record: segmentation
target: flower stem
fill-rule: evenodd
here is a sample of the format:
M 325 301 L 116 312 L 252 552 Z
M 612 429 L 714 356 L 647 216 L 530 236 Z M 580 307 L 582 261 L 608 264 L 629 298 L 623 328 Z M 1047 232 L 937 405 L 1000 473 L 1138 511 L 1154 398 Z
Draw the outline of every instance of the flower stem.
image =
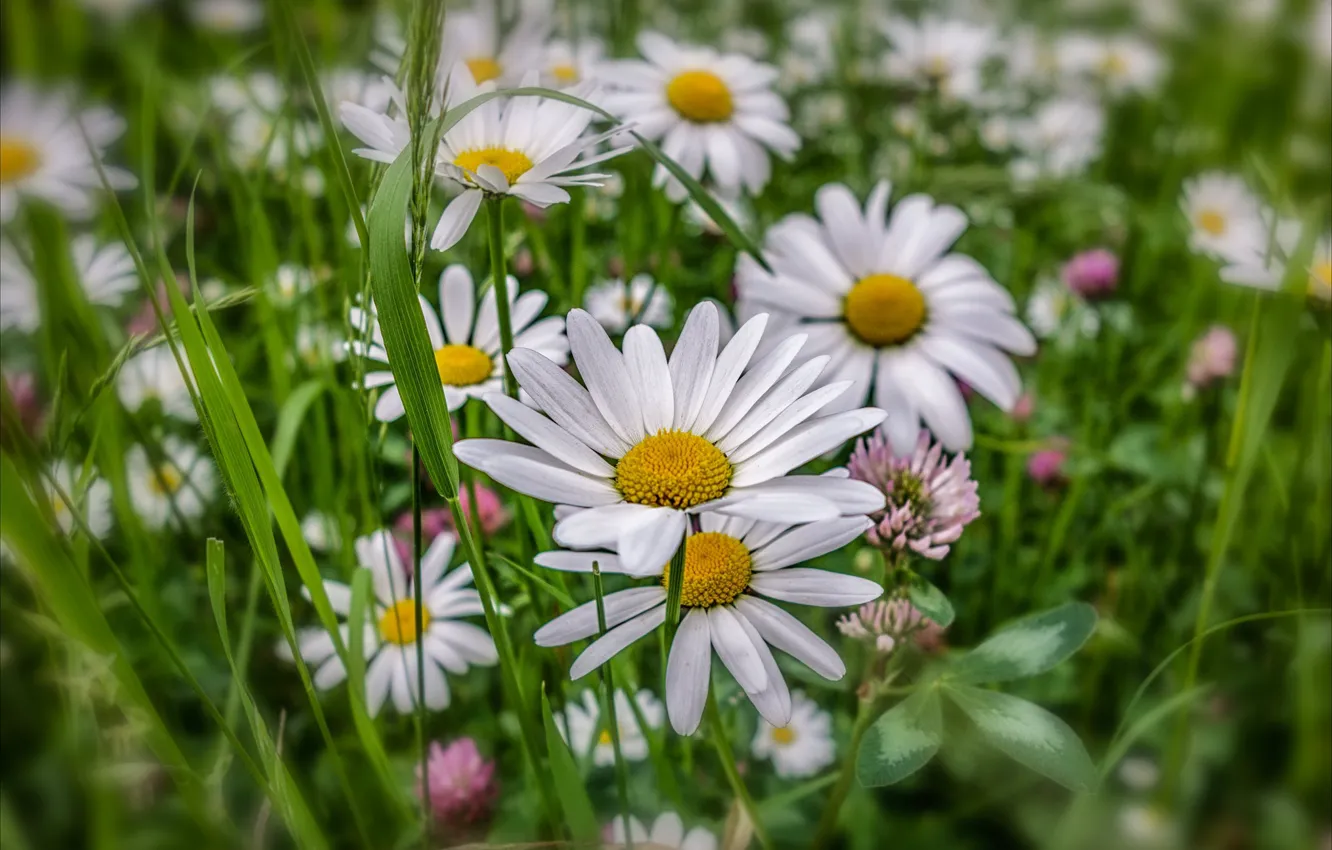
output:
M 412 460 L 413 569 L 413 579 L 416 670 L 418 687 L 416 697 L 415 732 L 420 760 L 422 823 L 422 847 L 428 849 L 430 845 L 430 803 L 427 761 L 428 753 L 425 733 L 424 672 L 424 639 L 422 571 L 422 542 L 420 460 L 418 447 L 413 443 Z
M 629 805 L 627 767 L 622 753 L 618 721 L 614 697 L 615 691 L 614 679 L 610 660 L 601 669 L 604 694 L 603 716 L 606 720 L 607 729 L 610 735 L 614 754 L 616 780 L 622 818 L 626 831 L 626 848 L 633 850 L 633 840 L 629 830 Z M 592 567 L 599 631 L 598 636 L 604 636 L 607 631 L 604 603 L 604 591 L 602 578 L 598 562 L 594 561 Z
M 710 737 L 732 790 L 740 802 L 749 818 L 759 845 L 766 850 L 770 850 L 773 846 L 771 839 L 760 820 L 756 805 L 739 773 L 715 697 L 715 689 L 709 687 L 705 710 L 709 726 Z
M 842 806 L 851 788 L 851 784 L 854 778 L 856 758 L 862 740 L 874 717 L 873 709 L 874 699 L 871 695 L 860 699 L 848 752 L 844 755 L 840 772 L 836 783 L 827 801 L 811 846 L 817 848 L 828 846 L 832 840 Z
M 516 398 L 518 394 L 518 386 L 507 362 L 507 357 L 513 347 L 513 337 L 503 243 L 504 230 L 502 205 L 505 198 L 501 195 L 493 195 L 486 200 L 487 205 L 492 282 L 496 296 L 505 392 L 510 396 Z
M 673 640 L 679 622 L 684 575 L 686 549 L 688 537 L 687 530 L 677 550 L 672 557 L 670 567 L 666 608 L 666 626 L 667 636 L 666 645 L 669 646 Z
M 536 778 L 540 797 L 548 822 L 558 829 L 561 823 L 549 774 L 539 762 L 540 739 L 533 725 L 534 712 L 528 709 L 518 677 L 518 664 L 504 621 L 498 612 L 496 588 L 493 577 L 463 512 L 459 496 L 455 495 L 447 499 L 457 535 L 473 574 L 482 605 L 487 628 L 495 643 L 500 662 L 500 671 L 507 699 L 514 708 L 519 724 L 521 745 L 527 765 Z

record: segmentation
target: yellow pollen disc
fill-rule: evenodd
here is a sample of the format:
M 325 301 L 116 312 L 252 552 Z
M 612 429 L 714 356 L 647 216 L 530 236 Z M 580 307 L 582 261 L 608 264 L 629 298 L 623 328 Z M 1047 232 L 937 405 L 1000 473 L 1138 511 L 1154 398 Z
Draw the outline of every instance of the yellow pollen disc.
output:
M 1226 231 L 1227 227 L 1226 217 L 1220 212 L 1210 209 L 1205 209 L 1197 216 L 1197 225 L 1204 231 L 1210 235 L 1215 236 L 1220 236 Z
M 789 727 L 781 727 L 773 729 L 772 736 L 775 743 L 784 746 L 788 746 L 792 744 L 796 737 L 795 732 Z
M 899 344 L 911 338 L 923 325 L 926 315 L 926 304 L 923 296 L 914 284 L 905 278 L 889 274 L 877 274 L 861 279 L 846 296 L 844 306 L 846 322 L 857 338 L 873 346 L 881 347 Z
M 603 729 L 600 733 L 598 740 L 599 745 L 606 746 L 612 745 L 612 736 L 608 730 Z
M 0 184 L 12 182 L 31 175 L 40 168 L 42 161 L 41 153 L 37 148 L 27 142 L 17 138 L 0 136 Z
M 1109 52 L 1103 58 L 1100 64 L 1100 69 L 1101 73 L 1104 77 L 1111 78 L 1122 76 L 1127 72 L 1128 68 L 1127 63 L 1121 55 L 1115 52 Z
M 148 481 L 150 489 L 159 496 L 171 495 L 178 491 L 183 483 L 183 479 L 179 471 L 173 465 L 162 465 L 153 470 Z
M 687 607 L 707 607 L 730 604 L 747 588 L 752 574 L 749 550 L 740 540 L 719 532 L 702 532 L 687 537 L 685 556 L 685 571 L 681 604 Z M 670 564 L 663 569 L 662 586 L 669 588 Z
M 1325 300 L 1332 298 L 1332 260 L 1326 260 L 1315 264 L 1311 270 L 1309 285 L 1309 293 Z
M 571 64 L 561 64 L 553 66 L 550 70 L 550 74 L 558 81 L 563 84 L 571 84 L 579 81 L 579 74 L 577 68 Z
M 732 476 L 732 468 L 724 453 L 703 437 L 678 430 L 663 430 L 646 437 L 627 452 L 617 463 L 615 485 L 628 503 L 686 509 L 720 497 L 725 493 Z
M 490 356 L 470 345 L 461 345 L 447 344 L 434 351 L 436 367 L 442 384 L 450 386 L 470 386 L 483 382 L 493 374 L 494 364 Z
M 385 641 L 400 645 L 414 644 L 417 638 L 415 602 L 410 600 L 402 600 L 388 608 L 379 621 L 378 627 L 381 636 Z M 430 613 L 422 608 L 421 614 L 423 630 L 429 627 L 431 620 Z
M 495 147 L 460 152 L 453 164 L 474 174 L 481 165 L 491 165 L 501 170 L 511 186 L 525 173 L 533 167 L 533 163 L 524 152 Z
M 950 64 L 947 59 L 941 56 L 933 56 L 928 61 L 926 67 L 926 72 L 928 76 L 939 79 L 949 76 L 951 69 Z
M 703 123 L 725 121 L 733 114 L 734 106 L 730 90 L 721 78 L 709 71 L 691 70 L 676 75 L 667 86 L 666 94 L 668 102 L 681 116 L 691 121 Z
M 480 56 L 464 60 L 475 81 L 478 85 L 485 82 L 499 78 L 502 73 L 502 68 L 498 61 L 490 57 Z

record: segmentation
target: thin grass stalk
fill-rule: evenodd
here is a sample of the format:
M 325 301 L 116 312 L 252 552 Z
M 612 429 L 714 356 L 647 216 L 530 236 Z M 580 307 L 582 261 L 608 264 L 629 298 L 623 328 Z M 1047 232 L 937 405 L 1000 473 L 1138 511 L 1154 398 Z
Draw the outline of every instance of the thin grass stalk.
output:
M 710 686 L 705 706 L 705 713 L 709 727 L 709 735 L 731 788 L 751 821 L 755 836 L 763 850 L 772 850 L 773 844 L 770 836 L 761 822 L 757 807 L 742 778 L 739 773 L 715 696 L 715 688 Z
M 503 239 L 504 231 L 502 205 L 504 199 L 502 195 L 491 195 L 486 200 L 489 229 L 489 243 L 492 278 L 496 298 L 501 345 L 501 358 L 505 391 L 508 396 L 518 398 L 518 384 L 510 369 L 507 358 L 513 347 L 513 337 L 504 254 Z
M 614 698 L 615 688 L 612 665 L 609 660 L 601 669 L 604 705 L 602 713 L 610 736 L 615 760 L 615 770 L 617 789 L 622 817 L 626 828 L 626 845 L 629 850 L 633 849 L 633 840 L 628 830 L 629 818 L 629 804 L 627 766 L 622 753 L 617 712 Z M 598 621 L 598 638 L 604 636 L 607 631 L 604 603 L 604 591 L 603 582 L 598 562 L 594 560 L 592 566 L 594 588 Z
M 427 763 L 428 749 L 424 732 L 426 711 L 424 681 L 425 660 L 424 655 L 424 624 L 422 574 L 422 542 L 420 460 L 418 448 L 413 444 L 412 457 L 413 576 L 416 672 L 418 683 L 415 717 L 415 732 L 420 760 L 420 782 L 422 825 L 422 847 L 428 849 L 430 845 L 430 807 Z

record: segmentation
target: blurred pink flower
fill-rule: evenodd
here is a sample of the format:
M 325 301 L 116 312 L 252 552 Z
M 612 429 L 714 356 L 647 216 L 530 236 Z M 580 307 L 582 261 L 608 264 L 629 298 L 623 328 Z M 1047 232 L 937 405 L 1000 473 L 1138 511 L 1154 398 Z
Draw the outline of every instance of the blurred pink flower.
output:
M 476 487 L 479 511 L 475 517 L 472 512 L 470 487 L 462 487 L 460 493 L 460 504 L 465 516 L 473 523 L 479 521 L 483 532 L 489 536 L 503 528 L 512 519 L 496 492 L 479 483 Z M 456 531 L 451 512 L 446 508 L 422 509 L 422 532 L 423 546 L 427 546 L 439 533 Z M 410 568 L 412 557 L 412 542 L 413 517 L 411 511 L 407 509 L 394 522 L 394 538 L 403 561 Z
M 131 334 L 149 334 L 157 332 L 160 328 L 151 300 L 145 299 L 138 310 L 130 319 L 126 327 L 127 332 Z M 156 297 L 165 315 L 169 318 L 172 314 L 168 292 L 165 281 L 159 281 L 156 291 Z M 175 278 L 175 283 L 187 302 L 192 298 L 188 277 L 178 274 Z
M 1029 421 L 1034 412 L 1035 402 L 1034 396 L 1029 392 L 1025 392 L 1021 394 L 1010 412 L 1010 417 L 1016 422 L 1020 424 L 1024 424 Z
M 521 249 L 515 253 L 512 262 L 512 270 L 513 274 L 523 277 L 530 275 L 534 269 L 534 260 L 531 252 L 526 249 Z
M 1069 289 L 1085 298 L 1091 299 L 1107 295 L 1114 291 L 1118 285 L 1119 260 L 1113 252 L 1103 248 L 1098 248 L 1078 253 L 1065 264 L 1062 270 L 1062 279 Z
M 1068 447 L 1067 441 L 1062 438 L 1057 438 L 1049 441 L 1047 448 L 1035 452 L 1028 458 L 1027 469 L 1029 477 L 1037 483 L 1046 486 L 1056 484 L 1064 480 L 1063 467 L 1067 459 Z
M 907 549 L 929 559 L 940 560 L 949 552 L 949 545 L 960 537 L 964 527 L 979 515 L 977 484 L 970 477 L 970 464 L 961 453 L 949 460 L 944 457 L 941 444 L 932 442 L 928 431 L 921 430 L 915 450 L 910 456 L 896 457 L 881 430 L 859 441 L 848 464 L 851 478 L 871 483 L 886 495 L 886 509 L 873 515 L 876 525 L 866 533 L 866 538 L 875 546 L 900 552 Z
M 1237 359 L 1237 341 L 1232 331 L 1223 325 L 1214 325 L 1193 343 L 1186 373 L 1188 383 L 1195 389 L 1201 389 L 1218 380 L 1226 378 L 1234 373 Z
M 443 748 L 439 742 L 432 742 L 425 768 L 430 808 L 437 824 L 456 829 L 480 823 L 489 819 L 499 790 L 495 777 L 495 762 L 483 759 L 473 738 L 465 737 L 456 740 Z M 418 764 L 414 786 L 417 796 L 421 793 L 422 768 Z
M 14 403 L 21 424 L 28 437 L 35 439 L 40 433 L 45 414 L 43 407 L 38 395 L 35 376 L 28 372 L 6 373 L 3 377 L 9 394 Z

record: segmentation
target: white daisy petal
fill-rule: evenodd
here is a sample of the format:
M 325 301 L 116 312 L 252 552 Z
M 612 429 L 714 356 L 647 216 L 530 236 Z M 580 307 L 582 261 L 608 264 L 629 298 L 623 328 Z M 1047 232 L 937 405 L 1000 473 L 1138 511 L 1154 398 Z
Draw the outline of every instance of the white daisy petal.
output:
M 767 314 L 761 314 L 746 322 L 729 341 L 718 358 L 701 408 L 696 419 L 690 426 L 694 433 L 706 433 L 722 410 L 762 339 L 768 320 Z
M 625 571 L 628 575 L 643 576 L 659 574 L 683 541 L 688 521 L 684 511 L 661 507 L 639 515 L 620 529 L 617 548 Z
M 756 551 L 752 552 L 752 567 L 755 572 L 764 572 L 779 569 L 811 560 L 840 548 L 858 537 L 874 524 L 870 518 L 862 516 L 841 518 L 826 522 L 814 522 L 794 528 Z
M 591 644 L 574 662 L 570 669 L 570 677 L 574 680 L 581 678 L 607 661 L 636 641 L 658 627 L 664 622 L 666 613 L 663 596 L 662 603 L 613 629 Z
M 564 645 L 597 634 L 599 630 L 596 603 L 595 599 L 563 614 L 542 626 L 534 635 L 534 641 L 540 646 L 551 647 Z M 659 586 L 633 588 L 608 594 L 603 599 L 607 628 L 611 629 L 666 601 L 666 590 Z
M 679 735 L 690 735 L 698 728 L 708 693 L 712 646 L 707 614 L 701 609 L 691 609 L 680 623 L 671 647 L 666 674 L 666 697 L 669 717 L 673 728 Z
M 644 325 L 636 325 L 625 332 L 623 342 L 625 360 L 632 382 L 639 390 L 639 396 L 642 402 L 644 426 L 648 435 L 672 428 L 674 412 L 674 398 L 671 377 L 665 352 L 656 333 Z
M 466 233 L 478 211 L 484 194 L 476 188 L 462 192 L 446 207 L 431 238 L 431 248 L 438 251 L 446 251 L 458 243 Z
M 690 430 L 703 404 L 716 362 L 719 324 L 717 309 L 713 302 L 703 301 L 691 311 L 669 360 L 675 404 L 674 428 L 681 430 Z
M 771 651 L 756 629 L 738 609 L 733 609 L 737 620 L 747 635 L 762 663 L 767 679 L 767 686 L 760 691 L 747 694 L 766 722 L 778 727 L 786 726 L 791 721 L 792 703 L 790 691 Z
M 810 568 L 789 568 L 768 572 L 756 573 L 751 579 L 750 587 L 755 592 L 777 600 L 824 607 L 837 607 L 863 604 L 878 598 L 884 592 L 881 585 L 863 578 Z
M 808 461 L 839 446 L 848 439 L 871 429 L 884 420 L 886 413 L 878 408 L 861 408 L 816 419 L 799 426 L 778 442 L 736 467 L 731 483 L 733 488 L 741 488 L 780 476 Z
M 602 573 L 611 574 L 623 574 L 624 570 L 617 554 L 600 551 L 587 552 L 559 550 L 539 553 L 534 557 L 534 563 L 545 568 L 566 572 L 592 573 L 594 562 Z
M 742 596 L 735 601 L 735 607 L 759 633 L 766 642 L 796 658 L 824 678 L 835 681 L 845 676 L 845 666 L 836 651 L 791 614 L 767 601 L 750 596 Z
M 567 315 L 566 328 L 573 356 L 593 401 L 603 417 L 618 436 L 632 444 L 645 437 L 641 405 L 622 355 L 611 342 L 604 329 L 585 311 L 576 308 Z
M 509 353 L 508 362 L 515 376 L 544 412 L 563 428 L 600 454 L 610 457 L 620 458 L 632 445 L 615 433 L 598 410 L 588 391 L 550 360 L 537 352 L 525 349 L 515 349 Z
M 473 281 L 470 273 L 465 266 L 458 264 L 450 264 L 441 275 L 439 287 L 441 308 L 444 326 L 448 342 L 456 345 L 463 345 L 469 342 L 475 307 L 475 298 Z
M 622 501 L 621 495 L 605 480 L 588 476 L 562 464 L 545 452 L 535 448 L 499 440 L 469 439 L 455 444 L 456 455 L 466 464 L 482 471 L 504 486 L 545 501 L 591 507 L 614 504 Z
M 492 393 L 485 396 L 486 403 L 496 415 L 519 435 L 561 462 L 590 475 L 602 478 L 613 478 L 615 470 L 595 452 L 571 434 L 538 412 L 517 400 L 502 394 Z
M 553 531 L 554 540 L 562 546 L 577 549 L 608 547 L 616 545 L 622 528 L 643 518 L 646 514 L 659 510 L 651 506 L 620 503 L 612 505 L 576 510 L 563 517 L 558 507 L 556 513 L 557 523 Z
M 709 632 L 712 645 L 724 664 L 747 694 L 760 692 L 768 686 L 767 674 L 762 660 L 736 615 L 729 607 L 720 605 L 707 609 Z

